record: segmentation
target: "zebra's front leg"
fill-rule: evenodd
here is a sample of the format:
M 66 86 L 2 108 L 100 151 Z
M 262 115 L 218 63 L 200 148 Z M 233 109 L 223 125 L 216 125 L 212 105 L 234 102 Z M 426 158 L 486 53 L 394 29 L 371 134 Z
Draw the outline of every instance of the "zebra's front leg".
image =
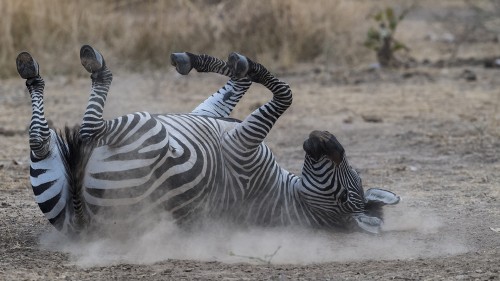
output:
M 228 59 L 228 65 L 232 70 L 234 76 L 239 78 L 243 77 L 247 77 L 253 82 L 259 83 L 269 89 L 273 94 L 272 100 L 258 108 L 240 123 L 235 128 L 229 132 L 228 137 L 232 140 L 236 140 L 245 149 L 253 149 L 259 146 L 265 138 L 277 120 L 286 110 L 292 103 L 292 92 L 288 84 L 280 80 L 270 73 L 265 67 L 258 63 L 254 62 L 242 55 L 235 53 L 231 53 Z
M 16 59 L 16 63 L 18 72 L 23 79 L 26 79 L 26 85 L 31 96 L 32 110 L 32 116 L 29 131 L 29 142 L 32 154 L 37 159 L 43 159 L 49 154 L 50 138 L 50 130 L 44 115 L 44 110 L 43 95 L 45 83 L 39 74 L 39 65 L 28 52 L 21 52 Z
M 88 45 L 83 45 L 80 51 L 80 56 L 81 62 L 84 67 L 91 75 L 92 84 L 91 85 L 91 91 L 87 107 L 83 117 L 83 121 L 80 128 L 80 137 L 83 141 L 87 141 L 99 139 L 106 131 L 106 123 L 102 117 L 103 111 L 110 85 L 112 81 L 112 73 L 107 67 L 103 57 L 96 49 Z
M 194 109 L 191 113 L 197 115 L 201 115 L 215 117 L 228 117 L 236 105 L 251 85 L 251 81 L 245 77 L 238 78 L 232 77 L 225 85 Z M 184 53 L 173 53 L 171 56 L 171 63 L 181 75 L 187 75 L 193 68 L 200 72 L 211 72 L 218 73 L 225 76 L 231 77 L 232 71 L 224 61 L 208 55 L 197 55 L 186 52 Z

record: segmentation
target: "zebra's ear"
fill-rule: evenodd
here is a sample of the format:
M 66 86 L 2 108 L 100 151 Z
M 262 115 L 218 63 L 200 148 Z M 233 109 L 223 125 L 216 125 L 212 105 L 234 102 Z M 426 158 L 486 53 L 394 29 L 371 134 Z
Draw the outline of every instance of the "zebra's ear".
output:
M 382 220 L 376 217 L 367 216 L 367 215 L 362 213 L 360 214 L 356 214 L 354 215 L 354 219 L 359 227 L 363 230 L 370 233 L 375 234 L 379 234 L 381 230 L 381 225 L 384 224 Z
M 394 205 L 400 202 L 401 198 L 392 192 L 386 190 L 375 188 L 369 188 L 365 193 L 365 203 L 376 203 L 382 205 Z

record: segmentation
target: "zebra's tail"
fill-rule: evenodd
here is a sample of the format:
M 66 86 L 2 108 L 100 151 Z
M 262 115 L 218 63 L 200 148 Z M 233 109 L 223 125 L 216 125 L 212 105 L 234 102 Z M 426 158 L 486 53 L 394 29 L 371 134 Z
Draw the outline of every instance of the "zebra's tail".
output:
M 83 196 L 83 183 L 86 167 L 92 151 L 94 147 L 92 142 L 83 142 L 79 136 L 79 128 L 76 126 L 72 128 L 65 127 L 64 132 L 57 135 L 62 136 L 58 140 L 59 147 L 62 153 L 69 188 L 67 205 L 69 208 L 71 215 L 71 224 L 73 227 L 75 232 L 80 232 L 88 226 L 91 218 Z

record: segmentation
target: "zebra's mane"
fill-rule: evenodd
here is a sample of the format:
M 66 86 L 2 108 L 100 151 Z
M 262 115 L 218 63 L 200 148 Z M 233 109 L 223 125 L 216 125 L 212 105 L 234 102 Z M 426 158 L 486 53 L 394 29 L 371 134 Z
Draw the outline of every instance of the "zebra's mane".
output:
M 57 132 L 57 144 L 62 156 L 69 188 L 68 202 L 68 206 L 72 206 L 70 211 L 73 212 L 73 226 L 77 228 L 76 231 L 80 230 L 89 224 L 89 218 L 82 194 L 83 188 L 83 182 L 86 166 L 89 160 L 92 151 L 95 145 L 95 141 L 82 141 L 79 132 L 79 126 L 75 126 L 71 127 L 65 126 L 64 130 Z

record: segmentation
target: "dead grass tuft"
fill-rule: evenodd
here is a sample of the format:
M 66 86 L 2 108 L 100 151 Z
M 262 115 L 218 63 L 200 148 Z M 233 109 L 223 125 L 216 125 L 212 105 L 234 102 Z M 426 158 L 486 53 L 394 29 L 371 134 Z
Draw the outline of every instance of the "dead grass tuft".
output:
M 273 67 L 287 67 L 296 62 L 318 59 L 336 65 L 348 65 L 358 63 L 361 57 L 369 55 L 361 46 L 364 33 L 362 24 L 371 5 L 369 1 L 340 1 L 319 0 L 315 1 L 285 0 L 234 1 L 224 0 L 199 1 L 195 0 L 138 1 L 130 0 L 118 1 L 50 0 L 0 1 L 1 14 L 0 21 L 0 37 L 2 41 L 0 51 L 0 78 L 16 75 L 14 59 L 21 50 L 30 51 L 40 62 L 43 71 L 55 74 L 70 74 L 81 73 L 78 57 L 79 46 L 83 44 L 91 44 L 104 51 L 107 57 L 114 56 L 124 66 L 137 71 L 168 66 L 168 54 L 174 51 L 187 51 L 209 53 L 223 58 L 231 51 L 238 51 Z

